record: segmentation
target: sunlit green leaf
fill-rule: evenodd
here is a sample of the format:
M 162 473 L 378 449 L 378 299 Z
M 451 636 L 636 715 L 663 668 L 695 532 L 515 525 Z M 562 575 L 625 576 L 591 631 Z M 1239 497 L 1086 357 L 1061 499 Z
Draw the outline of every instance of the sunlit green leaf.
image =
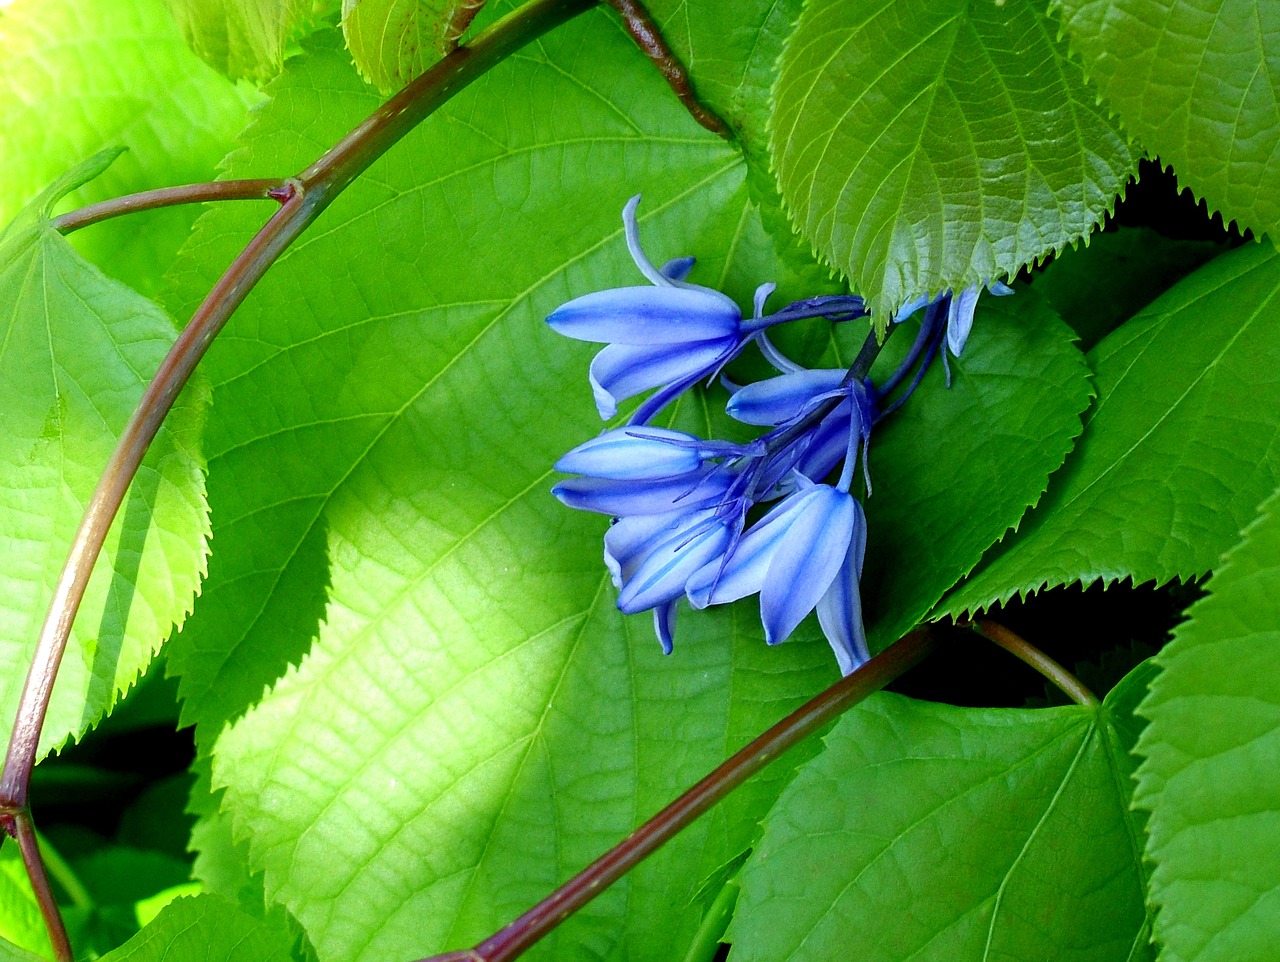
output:
M 1272 497 L 1210 582 L 1207 596 L 1191 608 L 1172 642 L 1156 659 L 1162 669 L 1139 711 L 1151 720 L 1137 747 L 1145 759 L 1138 772 L 1137 803 L 1150 811 L 1148 854 L 1155 864 L 1150 893 L 1157 908 L 1156 935 L 1169 962 L 1268 962 L 1280 937 L 1280 785 L 1273 776 L 1280 734 L 1280 498 Z
M 811 0 L 783 56 L 775 93 L 772 146 L 783 198 L 797 226 L 821 257 L 845 274 L 885 317 L 914 296 L 1007 276 L 1090 232 L 1102 219 L 1133 172 L 1136 159 L 1056 37 L 1057 29 L 1037 0 Z
M 1121 121 L 1146 149 L 1174 168 L 1180 184 L 1190 187 L 1227 221 L 1277 238 L 1280 225 L 1280 62 L 1280 5 L 1256 0 L 1054 0 L 1075 52 Z
M 47 223 L 47 210 L 58 198 L 111 163 L 107 153 L 76 169 L 43 194 L 0 236 L 0 530 L 3 595 L 0 622 L 0 716 L 13 717 L 49 599 L 88 500 L 130 414 L 176 333 L 172 321 L 156 306 L 83 261 Z M 113 527 L 90 584 L 60 670 L 41 741 L 42 753 L 87 729 L 135 679 L 188 609 L 204 568 L 207 523 L 202 464 L 194 444 L 203 405 L 198 386 L 178 406 L 152 446 Z
M 746 193 L 740 153 L 695 124 L 606 13 L 571 23 L 467 90 L 343 194 L 255 292 L 208 358 L 217 400 L 207 436 L 219 550 L 196 615 L 176 641 L 170 667 L 182 676 L 187 715 L 207 747 L 225 722 L 257 704 L 216 742 L 214 768 L 229 812 L 271 899 L 289 906 L 324 959 L 410 958 L 484 936 L 606 848 L 752 735 L 838 675 L 814 625 L 781 650 L 764 646 L 757 613 L 748 607 L 682 619 L 675 656 L 662 657 L 648 617 L 622 618 L 599 553 L 607 519 L 571 513 L 549 496 L 554 459 L 600 429 L 586 377 L 592 347 L 554 336 L 542 318 L 575 293 L 638 281 L 622 237 L 621 204 L 642 191 L 641 232 L 654 259 L 697 253 L 696 280 L 722 286 L 746 304 L 759 280 L 780 280 L 791 297 L 806 292 L 774 261 Z M 702 824 L 567 925 L 540 954 L 561 959 L 666 959 L 683 954 L 701 919 L 692 898 L 704 877 L 744 848 L 773 789 L 762 789 L 739 820 Z M 234 162 L 237 175 L 286 158 L 305 163 L 321 143 L 354 126 L 378 101 L 331 44 L 284 74 Z M 244 237 L 248 215 L 220 207 L 200 223 L 180 283 L 197 298 Z M 284 719 L 298 699 L 326 706 L 294 732 Z M 676 414 L 707 430 L 711 409 L 695 398 Z M 298 776 L 312 785 L 279 811 L 270 801 Z M 456 262 L 449 238 L 465 238 L 468 260 Z M 575 73 L 549 67 L 575 50 Z M 279 744 L 281 768 L 263 750 Z
M 121 947 L 102 956 L 102 962 L 289 962 L 293 957 L 293 939 L 279 918 L 262 921 L 245 914 L 228 902 L 215 896 L 202 895 L 196 897 L 178 898 L 165 906 L 154 920 Z
M 853 957 L 873 962 L 898 962 L 906 958 L 1039 960 L 1122 962 L 1150 958 L 1141 859 L 1141 827 L 1130 818 L 1131 770 L 1121 726 L 1131 726 L 1126 710 L 1109 699 L 1103 709 L 1075 706 L 1042 710 L 964 709 L 880 694 L 849 712 L 826 738 L 826 750 L 801 770 L 768 817 L 763 837 L 739 877 L 742 893 L 728 935 L 734 957 L 747 962 L 801 961 Z M 1116 700 L 1133 702 L 1132 692 L 1122 685 Z
M 63 206 L 78 206 L 135 191 L 212 179 L 218 163 L 243 124 L 252 92 L 237 88 L 203 64 L 189 51 L 162 0 L 18 0 L 4 7 L 0 43 L 0 133 L 4 162 L 0 185 L 0 224 L 10 221 L 27 202 L 70 165 L 111 145 L 129 149 L 104 175 L 70 193 Z M 190 205 L 132 215 L 77 232 L 72 244 L 108 273 L 149 294 L 154 293 L 199 210 Z
M 362 75 L 384 90 L 400 87 L 417 76 L 425 68 L 452 49 L 485 0 L 343 0 L 342 25 L 348 48 Z
M 830 272 L 813 262 L 807 243 L 795 233 L 784 212 L 768 149 L 768 125 L 777 61 L 803 5 L 802 0 L 740 0 L 734 3 L 689 3 L 684 0 L 650 0 L 646 5 L 679 62 L 688 70 L 695 96 L 730 126 L 747 160 L 748 185 L 774 247 L 793 269 L 803 272 L 811 294 L 837 289 Z
M 266 80 L 278 72 L 283 61 L 286 42 L 304 32 L 310 24 L 316 4 L 311 0 L 166 0 L 190 46 L 206 63 L 232 79 Z
M 940 610 L 959 613 L 1053 585 L 1132 578 L 1135 582 L 1197 579 L 1212 568 L 1280 478 L 1280 383 L 1274 376 L 1280 353 L 1280 327 L 1273 322 L 1280 299 L 1280 255 L 1268 248 L 1251 245 L 1215 259 L 1159 298 L 1090 352 L 1098 396 L 1076 449 L 1020 530 L 987 558 L 974 576 L 947 599 Z
M 10 962 L 27 962 L 29 952 L 40 958 L 50 958 L 52 952 L 42 917 L 16 844 L 11 842 L 0 847 L 0 959 Z

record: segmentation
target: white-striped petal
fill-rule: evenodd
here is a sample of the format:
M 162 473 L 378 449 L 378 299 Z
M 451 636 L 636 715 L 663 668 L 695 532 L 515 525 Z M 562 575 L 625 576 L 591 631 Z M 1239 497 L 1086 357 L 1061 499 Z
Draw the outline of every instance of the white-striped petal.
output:
M 838 390 L 847 373 L 844 369 L 819 369 L 798 371 L 746 385 L 730 398 L 725 410 L 735 419 L 749 424 L 767 426 L 780 425 L 796 417 L 818 400 Z
M 807 499 L 818 489 L 814 486 L 801 491 L 781 502 L 742 535 L 730 556 L 725 560 L 718 558 L 695 573 L 689 580 L 686 593 L 692 605 L 699 610 L 713 604 L 729 603 L 760 591 L 775 553 L 796 515 L 803 510 Z
M 761 615 L 767 644 L 776 644 L 784 641 L 814 608 L 830 586 L 847 554 L 854 527 L 857 508 L 855 499 L 848 494 L 820 484 L 806 499 L 803 509 L 797 513 L 775 552 L 760 593 Z
M 564 304 L 547 317 L 547 322 L 557 333 L 580 340 L 617 344 L 649 345 L 664 344 L 672 345 L 738 335 L 742 315 L 734 302 L 718 292 L 694 286 L 668 287 L 634 286 L 589 293 Z
M 865 635 L 860 596 L 860 583 L 866 544 L 866 521 L 861 506 L 857 505 L 856 517 L 848 551 L 835 578 L 817 605 L 817 613 L 821 627 L 835 655 L 842 674 L 847 675 L 867 661 L 870 657 Z
M 690 474 L 658 479 L 630 480 L 584 477 L 566 479 L 553 486 L 552 494 L 568 507 L 621 517 L 660 514 L 676 510 L 685 512 L 720 502 L 733 479 L 728 473 L 712 466 Z
M 557 461 L 554 467 L 558 471 L 595 477 L 623 480 L 657 479 L 695 471 L 703 463 L 698 438 L 681 432 L 646 426 L 640 435 L 634 428 L 619 428 L 607 431 L 569 451 Z
M 683 594 L 689 577 L 700 568 L 722 555 L 732 537 L 729 526 L 720 518 L 703 520 L 695 514 L 689 516 L 693 523 L 674 532 L 666 540 L 649 550 L 619 594 L 617 608 L 630 615 L 673 601 Z
M 972 328 L 976 306 L 981 289 L 980 285 L 973 285 L 953 295 L 948 311 L 947 328 L 947 340 L 948 348 L 954 356 L 960 356 L 966 344 Z
M 619 402 L 660 385 L 669 384 L 695 375 L 704 370 L 710 373 L 735 341 L 730 339 L 695 342 L 674 347 L 666 344 L 652 345 L 609 344 L 597 353 L 591 364 L 589 375 L 599 415 L 606 420 L 614 416 Z

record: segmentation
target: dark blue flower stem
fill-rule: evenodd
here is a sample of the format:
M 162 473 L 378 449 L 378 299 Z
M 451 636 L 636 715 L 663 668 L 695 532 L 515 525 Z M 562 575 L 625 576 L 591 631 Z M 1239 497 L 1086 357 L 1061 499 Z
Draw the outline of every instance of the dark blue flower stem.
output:
M 863 299 L 855 295 L 834 295 L 808 299 L 791 303 L 779 311 L 758 318 L 744 319 L 741 329 L 751 332 L 762 330 L 786 322 L 810 318 L 823 317 L 835 322 L 841 322 L 868 316 Z
M 210 291 L 176 341 L 143 394 L 102 475 L 73 542 L 55 591 L 27 674 L 0 779 L 0 824 L 20 827 L 29 814 L 27 807 L 30 779 L 53 686 L 78 608 L 111 524 L 149 446 L 194 369 L 235 310 L 280 255 L 359 174 L 455 94 L 519 48 L 595 5 L 596 0 L 529 0 L 440 61 L 391 98 L 306 170 L 266 188 L 264 194 L 281 205 Z M 96 214 L 65 215 L 62 229 L 107 215 L 99 208 Z M 146 208 L 149 202 L 117 204 L 115 214 Z M 256 197 L 261 184 L 253 182 L 247 193 Z M 40 874 L 43 878 L 43 867 L 28 864 L 28 870 Z M 57 941 L 54 923 L 50 922 L 50 938 Z M 39 850 L 31 848 L 36 863 Z
M 633 868 L 766 765 L 920 662 L 939 644 L 929 626 L 920 626 L 768 730 L 637 829 L 630 836 L 507 926 L 471 949 L 431 956 L 421 962 L 510 962 Z
M 939 314 L 938 305 L 932 304 L 927 306 L 925 315 L 912 346 L 904 360 L 890 377 L 879 387 L 880 397 L 886 396 L 894 390 L 921 357 L 924 352 L 936 346 L 941 334 L 941 330 L 938 320 Z M 923 366 L 927 367 L 928 359 Z

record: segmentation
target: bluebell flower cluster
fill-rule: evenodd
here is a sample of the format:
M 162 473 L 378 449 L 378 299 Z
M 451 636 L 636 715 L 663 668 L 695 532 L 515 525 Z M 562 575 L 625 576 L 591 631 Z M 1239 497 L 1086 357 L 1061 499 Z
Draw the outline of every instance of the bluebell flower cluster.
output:
M 842 673 L 847 674 L 869 659 L 859 591 L 866 545 L 866 517 L 853 488 L 857 463 L 869 496 L 868 444 L 873 426 L 913 390 L 944 338 L 954 355 L 963 351 L 980 288 L 918 300 L 894 317 L 899 322 L 924 308 L 920 333 L 903 363 L 878 389 L 862 371 L 869 363 L 833 370 L 804 369 L 777 350 L 765 332 L 776 325 L 811 316 L 843 321 L 868 316 L 863 299 L 850 295 L 816 297 L 765 314 L 773 284 L 758 287 L 749 319 L 725 294 L 686 281 L 694 261 L 683 257 L 655 268 L 640 245 L 634 196 L 622 211 L 628 250 L 648 284 L 592 293 L 567 302 L 548 317 L 549 326 L 565 336 L 606 344 L 591 363 L 590 379 L 600 417 L 612 419 L 620 402 L 652 390 L 624 426 L 607 430 L 564 455 L 554 467 L 573 476 L 555 485 L 552 492 L 566 505 L 613 518 L 605 537 L 604 559 L 618 593 L 617 607 L 628 614 L 652 610 L 656 634 L 665 652 L 672 651 L 678 607 L 684 602 L 696 609 L 758 595 L 765 638 L 770 645 L 782 642 L 815 610 Z M 732 389 L 727 414 L 766 431 L 746 444 L 702 438 L 649 423 L 670 402 L 696 384 L 713 379 L 751 343 L 780 373 L 775 377 Z M 914 369 L 914 381 L 890 403 L 888 398 Z M 990 285 L 994 293 L 1008 293 L 1004 285 Z

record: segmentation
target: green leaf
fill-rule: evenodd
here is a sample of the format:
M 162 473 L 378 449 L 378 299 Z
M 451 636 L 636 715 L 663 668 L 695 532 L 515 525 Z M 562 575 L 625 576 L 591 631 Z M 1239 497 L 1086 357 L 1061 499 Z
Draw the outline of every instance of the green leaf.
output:
M 22 953 L 27 952 L 44 959 L 52 957 L 52 951 L 39 906 L 29 880 L 16 843 L 11 842 L 0 847 L 0 960 L 11 954 L 17 960 L 23 960 Z
M 731 127 L 747 163 L 748 183 L 752 199 L 760 207 L 761 219 L 768 232 L 766 241 L 790 267 L 803 275 L 808 296 L 840 290 L 832 275 L 811 259 L 808 246 L 793 230 L 783 210 L 769 155 L 767 126 L 771 108 L 770 94 L 778 59 L 803 5 L 801 0 L 740 0 L 731 4 L 685 2 L 681 0 L 652 0 L 644 5 L 660 27 L 664 39 L 689 74 L 695 95 Z
M 1192 189 L 1227 220 L 1277 239 L 1280 218 L 1280 76 L 1280 9 L 1275 4 L 1242 0 L 1054 0 L 1075 52 L 1126 128 L 1151 152 L 1176 171 L 1179 183 Z
M 749 159 L 765 160 L 770 96 L 777 60 L 803 6 L 802 0 L 745 0 L 731 5 L 713 4 L 692 4 L 678 0 L 655 0 L 644 5 L 661 27 L 662 36 L 691 75 L 696 95 L 732 127 Z
M 1156 658 L 1161 670 L 1139 710 L 1150 721 L 1137 746 L 1144 760 L 1138 772 L 1137 804 L 1150 811 L 1148 855 L 1154 862 L 1150 896 L 1157 907 L 1156 934 L 1167 962 L 1263 962 L 1274 957 L 1280 926 L 1280 793 L 1272 773 L 1280 738 L 1280 496 L 1272 496 L 1208 584 L 1208 595 L 1192 606 L 1172 642 Z
M 953 613 L 976 610 L 1046 586 L 1132 578 L 1134 582 L 1196 579 L 1211 569 L 1280 478 L 1280 384 L 1274 377 L 1275 358 L 1280 355 L 1280 329 L 1272 321 L 1280 296 L 1280 256 L 1271 250 L 1252 245 L 1221 256 L 1184 280 L 1102 342 L 1088 356 L 1095 372 L 1098 397 L 1075 451 L 1016 535 L 994 550 L 970 580 L 945 600 L 939 611 Z
M 7 148 L 0 176 L 0 224 L 5 223 L 71 163 L 110 146 L 125 146 L 129 151 L 103 175 L 68 195 L 72 207 L 150 188 L 210 180 L 255 97 L 246 87 L 238 89 L 199 61 L 186 46 L 162 0 L 17 0 L 4 8 L 0 42 L 0 142 Z M 108 273 L 148 294 L 154 293 L 199 211 L 195 205 L 133 214 L 75 233 L 72 245 Z
M 85 263 L 48 224 L 47 213 L 56 200 L 110 163 L 113 152 L 90 159 L 35 200 L 0 237 L 0 344 L 0 538 L 5 604 L 0 623 L 0 716 L 14 718 L 23 682 L 52 591 L 90 495 L 139 396 L 176 334 L 171 320 L 152 303 Z M 89 586 L 62 663 L 40 744 L 42 753 L 85 731 L 137 677 L 175 624 L 181 624 L 203 572 L 208 530 L 202 469 L 194 438 L 203 408 L 199 384 L 178 404 L 152 446 L 116 520 Z
M 1082 349 L 1087 350 L 1186 275 L 1223 251 L 1220 245 L 1207 241 L 1170 239 L 1147 227 L 1123 227 L 1095 234 L 1083 244 L 1061 252 L 1044 270 L 1033 275 L 1032 285 L 1080 336 Z
M 342 25 L 348 48 L 361 74 L 384 91 L 403 86 L 417 76 L 428 66 L 455 48 L 458 41 L 486 0 L 343 0 Z
M 673 658 L 661 656 L 649 617 L 621 617 L 599 551 L 607 519 L 568 512 L 549 495 L 554 459 L 600 429 L 586 377 L 593 347 L 554 336 L 542 318 L 576 293 L 636 282 L 619 219 L 626 198 L 642 191 L 641 232 L 654 259 L 698 253 L 695 280 L 722 287 L 746 304 L 761 279 L 780 280 L 794 297 L 805 293 L 757 240 L 762 235 L 737 150 L 696 125 L 605 12 L 574 20 L 478 81 L 356 182 L 259 286 L 207 358 L 217 397 L 206 437 L 218 551 L 195 614 L 172 648 L 187 711 L 206 750 L 227 720 L 239 718 L 214 745 L 215 783 L 271 899 L 289 907 L 325 960 L 409 958 L 483 937 L 615 842 L 733 750 L 838 675 L 815 624 L 781 650 L 764 646 L 757 612 L 746 607 L 684 618 Z M 706 874 L 743 850 L 785 771 L 748 790 L 745 818 L 704 822 L 573 920 L 539 952 L 542 958 L 665 960 L 683 955 L 701 922 L 693 897 Z M 329 36 L 282 76 L 231 167 L 237 177 L 283 159 L 301 166 L 378 104 Z M 244 238 L 248 217 L 223 206 L 202 219 L 178 279 L 185 297 L 198 298 Z M 710 404 L 694 397 L 678 414 L 707 428 Z M 465 237 L 466 259 L 448 256 Z
M 262 695 L 262 690 L 305 653 L 321 619 L 327 595 L 329 507 L 349 483 L 353 461 L 402 417 L 399 413 L 491 324 L 510 325 L 513 305 L 525 312 L 518 344 L 538 353 L 539 390 L 567 412 L 565 423 L 549 437 L 532 395 L 516 391 L 484 435 L 522 435 L 521 461 L 542 475 L 562 452 L 600 429 L 585 378 L 592 347 L 549 336 L 540 318 L 576 293 L 634 281 L 637 275 L 621 241 L 620 208 L 629 195 L 644 189 L 643 232 L 655 258 L 698 252 L 697 281 L 723 287 L 744 303 L 762 278 L 780 281 L 779 299 L 806 295 L 793 274 L 780 268 L 741 189 L 741 163 L 734 151 L 693 123 L 607 20 L 595 28 L 628 71 L 606 94 L 582 92 L 571 101 L 595 127 L 562 130 L 565 113 L 551 104 L 573 81 L 555 82 L 542 57 L 527 67 L 536 86 L 511 108 L 513 129 L 496 140 L 470 129 L 460 107 L 447 107 L 347 193 L 316 228 L 319 242 L 303 238 L 300 255 L 290 252 L 238 313 L 236 331 L 283 324 L 271 334 L 221 338 L 205 362 L 223 410 L 236 416 L 212 418 L 205 437 L 219 545 L 195 615 L 173 646 L 169 670 L 182 677 L 183 723 L 195 725 L 202 746 Z M 380 103 L 352 72 L 330 34 L 308 63 L 273 83 L 271 109 L 263 111 L 234 158 L 233 176 L 248 176 L 283 159 L 300 168 L 314 159 L 319 137 L 338 138 Z M 179 278 L 184 308 L 196 305 L 255 227 L 252 213 L 223 205 L 200 222 Z M 465 229 L 492 236 L 492 248 L 477 248 L 465 269 L 425 249 L 415 198 L 426 191 L 442 205 L 466 203 L 478 222 L 458 228 L 449 218 L 429 228 L 443 234 Z M 533 161 L 555 170 L 558 163 L 602 186 L 566 188 L 520 210 Z M 316 340 L 293 325 L 342 327 L 359 318 L 386 343 L 381 353 L 371 345 L 356 354 L 331 338 Z M 632 153 L 669 150 L 672 168 L 689 167 L 686 188 L 661 191 L 665 174 L 638 176 L 625 167 Z M 353 276 L 327 303 L 299 304 L 293 270 L 308 284 L 329 288 L 335 270 Z M 583 173 L 588 154 L 601 144 L 614 152 L 608 196 L 599 173 Z M 475 179 L 473 167 L 496 171 L 493 189 L 437 181 L 456 169 Z M 486 79 L 476 98 L 513 99 L 500 80 Z M 455 486 L 464 462 L 435 466 L 446 491 Z M 539 137 L 522 109 L 534 103 L 552 126 Z M 291 420 L 278 424 L 258 420 L 269 399 Z M 332 415 L 316 416 L 307 396 L 325 397 L 337 405 Z M 363 211 L 371 207 L 388 219 L 388 232 L 372 226 Z M 299 370 L 283 382 L 266 363 L 273 361 Z M 440 159 L 429 171 L 413 161 L 425 150 Z M 459 437 L 452 449 L 485 451 L 475 440 Z M 311 447 L 313 436 L 335 447 L 320 458 Z M 610 76 L 620 68 L 593 60 L 594 68 Z M 491 394 L 483 390 L 471 403 L 491 407 Z M 404 358 L 396 343 L 423 344 Z M 456 418 L 442 396 L 437 404 L 446 419 Z M 566 142 L 576 149 L 565 161 L 556 159 Z M 335 397 L 334 377 L 353 387 Z M 690 214 L 669 197 L 696 202 Z M 638 115 L 619 127 L 622 107 Z M 281 501 L 282 486 L 300 493 Z
M 43 962 L 44 957 L 34 953 L 0 937 L 0 962 Z
M 153 921 L 121 947 L 103 956 L 101 962 L 290 962 L 293 958 L 293 938 L 279 917 L 260 920 L 244 913 L 225 900 L 209 895 L 176 899 L 165 906 Z
M 278 73 L 282 65 L 287 42 L 305 34 L 312 25 L 315 3 L 311 0 L 167 0 L 174 16 L 189 45 L 199 57 L 216 70 L 234 80 L 245 79 L 264 81 Z
M 797 227 L 824 259 L 845 274 L 884 319 L 914 296 L 1010 276 L 1097 227 L 1135 169 L 1137 159 L 1068 58 L 1042 3 L 1031 0 L 857 0 L 813 0 L 807 5 L 783 56 L 775 92 L 772 146 L 783 198 Z
M 946 387 L 941 363 L 935 362 L 918 391 L 873 434 L 870 459 L 873 495 L 867 499 L 868 555 L 861 588 L 872 649 L 891 643 L 921 620 L 933 606 L 1039 498 L 1081 431 L 1080 416 L 1092 396 L 1088 370 L 1072 333 L 1034 291 L 1021 290 L 1013 297 L 982 299 L 963 358 L 950 360 L 952 386 Z M 894 337 L 906 342 L 913 332 L 903 330 Z
M 906 958 L 978 959 L 1069 959 L 1075 962 L 1122 962 L 1149 957 L 1139 826 L 1129 820 L 1129 763 L 1115 727 L 1125 710 L 1109 701 L 1103 708 L 1071 707 L 1037 710 L 963 709 L 881 693 L 850 711 L 826 737 L 826 751 L 803 767 L 767 818 L 763 837 L 738 878 L 743 890 L 727 938 L 739 960 L 823 960 L 848 957 L 896 962 Z

